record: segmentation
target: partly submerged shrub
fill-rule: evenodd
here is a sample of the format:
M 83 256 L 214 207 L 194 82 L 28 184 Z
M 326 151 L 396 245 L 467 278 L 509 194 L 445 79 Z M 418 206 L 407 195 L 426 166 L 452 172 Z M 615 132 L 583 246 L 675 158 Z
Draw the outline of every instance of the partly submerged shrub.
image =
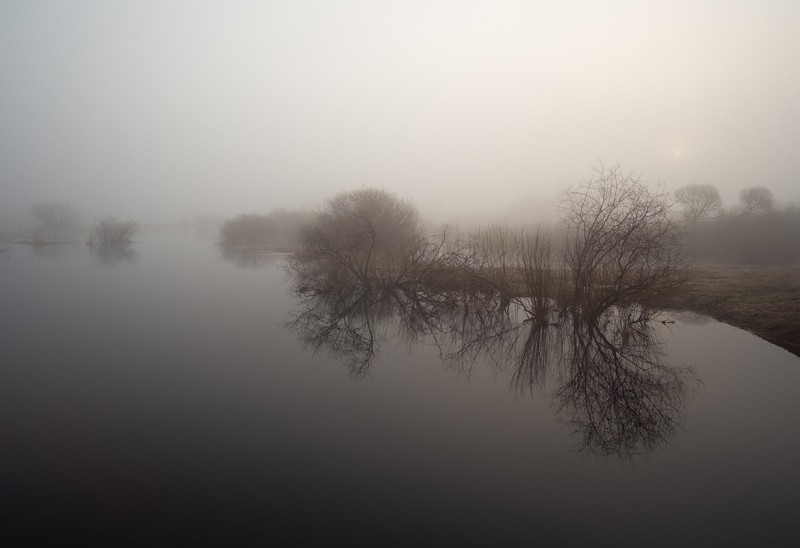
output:
M 112 216 L 107 216 L 96 220 L 92 228 L 87 242 L 89 245 L 112 246 L 122 246 L 129 245 L 138 229 L 137 223 L 130 220 L 125 220 Z

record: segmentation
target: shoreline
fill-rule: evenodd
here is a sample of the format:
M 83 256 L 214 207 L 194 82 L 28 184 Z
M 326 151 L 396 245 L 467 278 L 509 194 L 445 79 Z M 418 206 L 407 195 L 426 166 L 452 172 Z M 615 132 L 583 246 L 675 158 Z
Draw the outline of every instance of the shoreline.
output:
M 658 303 L 665 309 L 689 311 L 709 316 L 716 320 L 745 330 L 800 357 L 800 266 L 764 266 L 708 265 L 693 266 L 689 279 L 681 292 Z

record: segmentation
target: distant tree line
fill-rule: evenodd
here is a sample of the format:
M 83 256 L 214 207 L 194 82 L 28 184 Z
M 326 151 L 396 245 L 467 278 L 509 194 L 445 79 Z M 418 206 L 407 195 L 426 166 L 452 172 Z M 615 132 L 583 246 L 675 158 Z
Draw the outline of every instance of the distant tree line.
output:
M 288 251 L 296 249 L 300 242 L 300 234 L 302 226 L 312 218 L 312 213 L 304 211 L 289 211 L 282 209 L 276 209 L 268 214 L 254 213 L 241 214 L 224 222 L 220 229 L 220 243 L 227 248 L 244 248 L 253 247 L 266 248 L 277 251 Z
M 686 231 L 685 247 L 688 253 L 699 260 L 722 263 L 745 264 L 792 264 L 800 261 L 800 210 L 797 206 L 776 207 L 773 193 L 767 187 L 757 186 L 745 188 L 739 194 L 739 202 L 731 207 L 725 208 L 716 187 L 709 184 L 684 186 L 676 191 L 675 198 L 681 208 L 679 214 Z

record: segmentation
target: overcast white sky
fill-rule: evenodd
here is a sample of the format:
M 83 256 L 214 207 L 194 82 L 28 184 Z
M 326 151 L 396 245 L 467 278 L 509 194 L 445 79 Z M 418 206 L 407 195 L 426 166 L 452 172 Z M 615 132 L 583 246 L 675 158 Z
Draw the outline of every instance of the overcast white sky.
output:
M 173 219 L 207 211 L 225 215 L 245 211 L 312 207 L 337 190 L 367 185 L 381 186 L 414 200 L 428 217 L 507 212 L 541 215 L 560 189 L 589 175 L 594 161 L 618 162 L 671 189 L 690 183 L 715 183 L 730 204 L 741 187 L 765 184 L 781 202 L 800 202 L 800 1 L 509 1 L 495 0 L 309 1 L 68 1 L 2 0 L 0 12 L 0 215 L 12 215 L 41 200 L 67 200 L 86 215 L 117 214 L 146 220 Z

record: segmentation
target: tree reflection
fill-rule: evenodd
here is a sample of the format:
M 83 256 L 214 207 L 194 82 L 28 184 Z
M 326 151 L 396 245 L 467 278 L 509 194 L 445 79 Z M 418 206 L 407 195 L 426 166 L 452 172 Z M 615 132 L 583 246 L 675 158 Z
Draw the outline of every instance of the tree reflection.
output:
M 537 389 L 547 389 L 559 418 L 573 429 L 579 451 L 628 460 L 639 454 L 648 454 L 671 439 L 678 432 L 692 369 L 670 364 L 652 314 L 638 307 L 614 308 L 597 317 L 587 318 L 553 310 L 546 316 L 529 317 L 524 304 L 510 303 L 497 292 L 431 292 L 419 287 L 385 290 L 373 290 L 356 287 L 334 289 L 304 285 L 295 286 L 299 307 L 287 326 L 298 334 L 305 347 L 324 352 L 347 363 L 352 377 L 366 377 L 385 340 L 398 338 L 410 345 L 431 343 L 438 348 L 443 362 L 467 375 L 475 366 L 488 366 L 505 373 L 513 389 L 530 393 Z
M 219 248 L 222 258 L 240 269 L 247 270 L 256 270 L 275 264 L 285 257 L 285 254 L 279 253 L 269 253 L 256 250 L 220 245 Z
M 297 332 L 304 346 L 317 351 L 324 349 L 331 355 L 348 362 L 352 376 L 359 377 L 368 374 L 370 366 L 377 353 L 381 338 L 374 325 L 376 316 L 381 315 L 382 303 L 369 292 L 341 292 L 316 295 L 304 301 L 304 307 L 288 325 L 292 329 Z
M 562 378 L 554 394 L 554 402 L 562 420 L 571 425 L 579 441 L 579 450 L 603 456 L 614 455 L 627 460 L 636 455 L 649 453 L 672 438 L 679 430 L 688 382 L 692 377 L 692 369 L 670 364 L 661 339 L 648 317 L 630 316 L 626 310 L 613 309 L 599 322 L 572 321 L 572 333 L 563 349 Z
M 121 244 L 98 244 L 87 246 L 91 253 L 96 263 L 101 266 L 112 267 L 122 264 L 134 263 L 138 257 L 136 250 L 129 244 L 123 243 Z
M 378 354 L 381 343 L 391 335 L 397 335 L 410 346 L 429 336 L 434 336 L 447 330 L 442 321 L 444 309 L 450 305 L 447 298 L 401 289 L 384 290 L 349 287 L 333 291 L 319 291 L 309 286 L 300 286 L 296 292 L 301 303 L 296 313 L 287 326 L 298 334 L 304 346 L 315 351 L 325 350 L 330 355 L 346 362 L 353 377 L 362 377 L 369 374 L 371 364 Z

